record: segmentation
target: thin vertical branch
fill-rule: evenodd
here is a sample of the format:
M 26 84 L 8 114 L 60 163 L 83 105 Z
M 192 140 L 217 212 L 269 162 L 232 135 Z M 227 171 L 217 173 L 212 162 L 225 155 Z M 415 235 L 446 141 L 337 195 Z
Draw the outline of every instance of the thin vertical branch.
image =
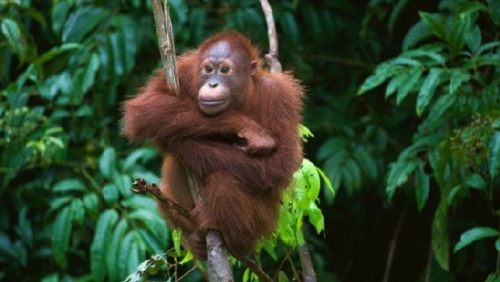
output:
M 271 5 L 269 4 L 268 0 L 260 0 L 260 3 L 264 12 L 267 25 L 268 34 L 269 40 L 269 53 L 265 55 L 266 61 L 269 66 L 272 73 L 282 73 L 282 68 L 281 64 L 278 59 L 278 42 L 275 24 Z
M 178 97 L 179 93 L 179 84 L 175 54 L 175 47 L 173 37 L 173 30 L 168 8 L 167 4 L 167 0 L 163 0 L 161 4 L 158 0 L 153 0 L 152 3 L 154 18 L 159 49 L 167 83 Z
M 386 282 L 388 282 L 389 281 L 392 264 L 397 244 L 398 237 L 407 212 L 407 207 L 406 207 L 403 212 L 400 216 L 392 239 L 390 245 L 387 258 L 385 270 L 383 280 L 381 281 Z
M 316 278 L 316 274 L 312 262 L 310 253 L 306 243 L 305 244 L 299 247 L 299 255 L 302 267 L 303 277 L 303 281 L 306 282 L 313 282 L 317 280 Z

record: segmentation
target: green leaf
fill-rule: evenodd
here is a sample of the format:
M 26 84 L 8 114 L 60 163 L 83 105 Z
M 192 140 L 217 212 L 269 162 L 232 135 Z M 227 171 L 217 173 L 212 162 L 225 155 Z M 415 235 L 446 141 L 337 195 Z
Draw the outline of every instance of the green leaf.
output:
M 52 6 L 51 14 L 52 30 L 55 34 L 59 35 L 63 26 L 64 22 L 66 19 L 71 6 L 71 4 L 67 1 L 60 1 L 56 3 Z
M 486 278 L 485 282 L 500 282 L 500 274 L 492 273 Z M 494 2 L 494 0 L 491 1 Z
M 328 139 L 319 149 L 317 154 L 317 158 L 320 160 L 324 160 L 331 156 L 337 152 L 340 151 L 345 150 L 347 143 L 343 138 L 335 137 Z
M 73 79 L 72 90 L 71 90 L 74 96 L 74 100 L 77 104 L 81 103 L 84 96 L 94 83 L 95 76 L 98 70 L 99 66 L 99 60 L 96 54 L 92 54 L 88 63 L 83 68 L 79 68 L 76 72 Z
M 325 186 L 326 186 L 327 190 L 330 191 L 332 197 L 334 197 L 336 193 L 334 192 L 339 188 L 337 187 L 334 188 L 330 180 L 320 168 L 317 168 L 317 170 L 323 181 Z
M 376 68 L 375 73 L 366 79 L 358 90 L 357 95 L 360 95 L 378 86 L 392 76 L 396 74 L 401 70 L 401 66 L 397 66 L 387 63 L 383 63 Z
M 25 40 L 22 33 L 20 28 L 17 22 L 9 18 L 4 18 L 1 23 L 0 27 L 3 34 L 7 40 L 8 43 L 13 52 L 19 55 L 21 62 L 24 62 L 26 58 L 26 47 L 22 44 Z
M 104 200 L 108 205 L 112 205 L 116 203 L 118 199 L 119 195 L 118 192 L 118 188 L 113 184 L 112 184 L 109 183 L 104 186 L 102 191 Z
M 500 169 L 500 131 L 495 131 L 495 132 L 491 140 L 489 147 L 489 172 L 492 178 L 497 177 L 495 176 L 499 175 Z
M 448 109 L 454 104 L 456 99 L 456 95 L 441 95 L 437 100 L 432 106 L 427 118 L 423 121 L 419 127 L 420 132 L 430 131 L 442 124 L 443 122 L 447 122 L 448 120 L 444 118 L 445 114 L 448 113 Z
M 498 230 L 488 227 L 475 227 L 463 233 L 460 237 L 460 241 L 455 245 L 454 249 L 454 253 L 455 253 L 475 241 L 486 238 L 492 237 L 496 237 L 500 235 L 500 233 Z
M 422 74 L 423 70 L 423 69 L 418 67 L 410 70 L 406 79 L 399 88 L 398 91 L 397 95 L 396 102 L 398 105 L 402 102 L 417 83 Z
M 455 93 L 459 88 L 462 84 L 470 80 L 471 76 L 468 72 L 462 69 L 452 69 L 450 72 L 450 77 L 449 94 L 451 95 Z
M 389 97 L 396 92 L 397 89 L 407 80 L 408 76 L 408 72 L 401 72 L 397 75 L 396 75 L 391 79 L 386 88 L 385 94 L 385 98 L 387 98 Z
M 156 238 L 150 231 L 142 229 L 136 229 L 135 231 L 138 235 L 141 240 L 141 243 L 146 247 L 149 252 L 158 254 L 164 252 L 166 245 L 167 244 L 162 244 L 159 242 L 167 242 L 166 238 Z
M 168 229 L 163 219 L 158 213 L 152 212 L 148 210 L 140 209 L 142 210 L 136 210 L 128 214 L 128 220 L 135 220 L 142 223 L 144 227 L 151 231 L 154 236 L 164 242 L 168 242 L 168 235 L 169 237 Z
M 128 268 L 128 260 L 130 253 L 130 251 L 134 242 L 135 238 L 135 234 L 133 231 L 129 231 L 122 241 L 121 245 L 119 249 L 119 250 L 123 250 L 117 258 L 118 258 L 118 271 L 122 276 L 126 276 L 129 273 Z
M 446 198 L 442 197 L 439 205 L 437 209 L 432 222 L 431 239 L 431 246 L 436 260 L 443 269 L 447 271 L 449 270 L 449 250 L 448 227 L 448 213 L 447 202 Z
M 126 171 L 132 170 L 133 167 L 139 163 L 139 162 L 144 164 L 153 158 L 157 156 L 158 156 L 158 152 L 155 149 L 151 148 L 141 148 L 134 151 L 129 155 L 127 157 L 123 163 L 123 170 Z
M 500 253 L 500 238 L 498 238 L 495 243 L 495 247 L 498 253 L 499 251 Z
M 460 5 L 459 6 L 459 15 L 461 19 L 463 19 L 473 13 L 480 11 L 488 11 L 488 8 L 482 3 L 474 1 L 470 2 L 467 2 Z
M 471 188 L 478 189 L 480 190 L 485 188 L 486 187 L 486 183 L 483 179 L 479 174 L 472 174 L 466 179 L 465 183 Z
M 281 271 L 280 270 L 278 277 L 278 282 L 288 282 L 290 281 L 287 276 L 285 272 Z
M 443 70 L 438 68 L 432 68 L 429 73 L 423 84 L 417 97 L 417 103 L 416 110 L 418 115 L 421 116 L 424 111 L 429 104 L 435 92 L 435 91 L 441 80 L 440 80 Z
M 110 281 L 119 281 L 123 279 L 126 275 L 126 273 L 120 273 L 118 269 L 118 259 L 121 253 L 120 248 L 122 241 L 128 229 L 128 224 L 125 219 L 121 219 L 120 221 L 114 229 L 111 238 L 109 242 L 109 246 L 108 250 L 106 254 L 106 265 L 108 276 Z
M 67 265 L 66 253 L 69 247 L 70 240 L 72 228 L 72 206 L 69 206 L 61 210 L 55 220 L 52 229 L 52 252 L 54 259 L 59 266 L 66 269 Z
M 377 179 L 378 175 L 378 169 L 376 161 L 374 159 L 369 153 L 366 149 L 366 148 L 362 146 L 358 146 L 355 150 L 353 155 L 359 165 L 364 173 L 371 181 L 375 181 Z
M 113 179 L 113 181 L 121 195 L 126 198 L 131 196 L 132 194 L 131 189 L 132 185 L 132 181 L 130 177 L 128 175 L 122 174 L 116 174 Z
M 398 161 L 390 165 L 387 181 L 386 193 L 391 200 L 397 187 L 401 186 L 403 184 L 407 181 L 409 176 L 416 168 L 419 163 L 417 159 L 398 159 Z
M 432 14 L 424 12 L 419 12 L 420 17 L 429 30 L 435 35 L 439 38 L 444 39 L 446 35 L 445 34 L 445 27 L 444 18 L 439 14 Z
M 403 41 L 403 50 L 407 50 L 412 47 L 414 46 L 423 40 L 431 36 L 432 34 L 427 26 L 423 21 L 419 21 L 413 26 L 411 28 L 406 35 Z
M 84 37 L 90 32 L 94 29 L 106 18 L 110 16 L 110 11 L 106 9 L 88 6 L 78 9 L 70 15 L 64 26 L 62 34 L 62 39 L 63 43 L 72 42 L 81 42 Z
M 62 192 L 66 193 L 71 192 L 84 192 L 88 189 L 87 188 L 84 183 L 80 180 L 75 178 L 70 178 L 72 179 L 65 179 L 58 182 L 54 185 L 52 191 L 57 193 L 58 192 Z
M 114 148 L 110 147 L 107 147 L 103 152 L 99 160 L 99 166 L 101 174 L 106 177 L 110 179 L 113 177 L 116 171 L 116 154 Z
M 477 53 L 481 45 L 481 31 L 477 25 L 475 25 L 470 31 L 465 34 L 465 39 L 468 47 L 473 53 Z
M 308 184 L 308 188 L 306 192 L 307 197 L 307 201 L 312 202 L 319 196 L 320 186 L 320 177 L 315 165 L 310 161 L 308 159 L 304 158 L 302 164 L 302 168 L 303 176 L 306 180 Z
M 317 234 L 318 234 L 324 230 L 324 218 L 323 214 L 321 210 L 316 204 L 317 203 L 312 202 L 309 207 L 306 211 L 306 213 L 309 219 L 309 222 L 315 227 Z
M 86 210 L 89 214 L 94 216 L 97 215 L 98 211 L 99 200 L 97 195 L 94 193 L 89 193 L 83 196 L 83 203 Z
M 450 46 L 450 50 L 452 56 L 458 53 L 464 47 L 465 43 L 465 35 L 469 32 L 472 22 L 470 15 L 463 18 L 458 18 L 456 17 L 451 19 L 451 22 L 448 23 L 446 31 L 446 39 Z
M 492 41 L 494 42 L 490 42 L 483 45 L 477 50 L 477 54 L 481 55 L 492 49 L 496 48 L 500 46 L 500 41 Z
M 109 209 L 102 213 L 97 222 L 93 240 L 92 241 L 90 253 L 90 264 L 93 277 L 94 281 L 104 281 L 106 274 L 106 267 L 104 267 L 106 262 L 106 255 L 108 251 L 109 244 L 108 244 L 110 236 L 115 224 L 118 219 L 118 214 L 115 210 Z
M 415 188 L 415 192 L 418 210 L 421 211 L 425 205 L 428 199 L 429 193 L 429 177 L 424 171 L 422 163 L 421 163 L 416 171 L 415 176 L 414 182 Z
M 72 217 L 75 222 L 80 225 L 82 225 L 84 221 L 85 214 L 85 210 L 83 204 L 83 203 L 80 199 L 76 199 L 72 201 L 71 205 L 72 213 Z
M 348 189 L 349 194 L 350 193 L 354 192 L 359 191 L 362 185 L 362 179 L 360 169 L 356 162 L 352 159 L 348 159 L 345 164 L 341 171 L 342 175 L 343 183 Z
M 176 254 L 179 256 L 181 255 L 181 246 L 182 234 L 180 230 L 178 229 L 174 229 L 172 232 L 171 237 L 172 235 L 172 240 Z
M 388 27 L 389 31 L 392 32 L 394 28 L 394 26 L 397 20 L 401 13 L 408 3 L 409 0 L 400 0 L 402 1 L 397 1 L 393 8 L 389 18 Z

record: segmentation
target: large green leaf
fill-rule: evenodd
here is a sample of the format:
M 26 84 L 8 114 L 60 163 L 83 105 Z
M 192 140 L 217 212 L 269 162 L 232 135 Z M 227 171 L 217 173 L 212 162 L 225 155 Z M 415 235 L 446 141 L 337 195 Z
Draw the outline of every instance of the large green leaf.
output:
M 424 171 L 423 166 L 421 163 L 416 171 L 414 180 L 415 190 L 416 199 L 418 210 L 421 211 L 425 205 L 428 199 L 429 195 L 429 175 L 427 175 Z
M 417 83 L 422 75 L 423 69 L 419 67 L 414 67 L 416 68 L 412 68 L 408 73 L 408 76 L 404 82 L 399 86 L 396 99 L 396 103 L 399 104 L 404 100 Z
M 427 26 L 423 21 L 419 21 L 413 26 L 411 28 L 406 35 L 403 41 L 403 50 L 407 50 L 412 47 L 414 46 L 423 40 L 431 36 L 432 34 Z
M 112 147 L 107 147 L 103 152 L 99 160 L 99 166 L 101 174 L 108 178 L 112 178 L 114 175 L 116 171 L 116 153 L 114 148 Z
M 24 62 L 26 58 L 26 46 L 23 45 L 23 42 L 25 42 L 21 29 L 16 21 L 12 19 L 8 18 L 4 18 L 1 22 L 0 27 L 1 30 L 13 52 L 19 55 L 21 62 Z
M 458 68 L 459 69 L 452 69 L 450 72 L 450 77 L 449 94 L 451 95 L 455 93 L 463 83 L 467 82 L 471 77 L 469 73 L 466 71 L 462 69 Z
M 445 24 L 443 16 L 440 14 L 433 14 L 425 12 L 419 12 L 420 17 L 424 23 L 431 32 L 438 37 L 442 39 L 444 39 L 446 35 L 445 30 Z
M 52 230 L 52 252 L 54 259 L 61 267 L 66 268 L 67 264 L 66 253 L 69 247 L 70 240 L 72 228 L 72 207 L 71 205 L 61 210 L 61 211 L 55 219 Z
M 359 89 L 357 93 L 359 95 L 363 94 L 368 91 L 378 86 L 392 76 L 398 73 L 402 68 L 399 66 L 387 63 L 384 63 L 377 67 L 374 74 L 367 78 L 363 83 Z
M 437 209 L 432 222 L 431 239 L 431 246 L 436 260 L 443 269 L 447 271 L 449 270 L 449 248 L 448 225 L 448 207 L 446 198 L 441 198 L 440 204 Z
M 463 233 L 460 237 L 460 241 L 456 244 L 454 248 L 454 252 L 456 252 L 467 246 L 473 242 L 482 239 L 492 237 L 496 237 L 500 236 L 500 232 L 498 230 L 488 227 L 475 227 Z
M 106 266 L 106 255 L 108 251 L 109 247 L 109 240 L 113 229 L 115 224 L 118 219 L 118 214 L 115 210 L 109 209 L 102 213 L 98 220 L 91 246 L 90 255 L 90 264 L 93 277 L 95 281 L 104 281 L 107 274 L 105 264 Z
M 128 224 L 125 219 L 121 219 L 120 221 L 114 229 L 108 245 L 109 245 L 106 255 L 106 265 L 108 276 L 110 281 L 118 281 L 123 279 L 127 275 L 124 273 L 120 273 L 118 265 L 119 259 L 120 256 L 124 256 L 124 252 L 120 251 L 120 247 L 123 239 L 128 229 Z
M 62 36 L 62 40 L 64 43 L 73 42 L 81 42 L 85 36 L 99 25 L 104 19 L 110 15 L 110 11 L 106 9 L 88 6 L 84 7 L 81 7 L 71 14 L 64 25 Z
M 417 102 L 416 109 L 418 116 L 422 115 L 422 114 L 429 104 L 434 94 L 436 89 L 440 82 L 441 76 L 444 70 L 437 68 L 432 68 L 429 73 L 423 84 L 417 97 Z
M 419 163 L 417 159 L 409 159 L 401 158 L 403 159 L 398 159 L 398 161 L 390 165 L 390 167 L 387 179 L 387 183 L 386 192 L 389 199 L 393 199 L 392 198 L 397 187 L 401 186 L 403 184 L 407 181 L 409 176 L 417 167 L 418 163 Z
M 85 192 L 87 189 L 86 185 L 80 180 L 75 178 L 68 178 L 70 179 L 65 179 L 58 182 L 54 185 L 52 191 L 55 192 L 65 192 L 63 193 L 72 192 Z

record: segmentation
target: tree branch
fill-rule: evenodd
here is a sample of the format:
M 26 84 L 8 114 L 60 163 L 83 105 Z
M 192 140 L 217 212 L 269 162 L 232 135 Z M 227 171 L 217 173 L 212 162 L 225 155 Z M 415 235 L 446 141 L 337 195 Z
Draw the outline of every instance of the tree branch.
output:
M 228 252 L 224 244 L 218 231 L 212 230 L 207 233 L 206 237 L 207 245 L 207 255 L 208 267 L 209 281 L 226 282 L 234 281 L 233 278 L 232 268 L 228 258 L 229 257 Z
M 153 0 L 152 4 L 155 24 L 158 41 L 159 49 L 167 83 L 170 86 L 177 96 L 179 95 L 179 84 L 175 54 L 175 47 L 173 37 L 173 31 L 168 9 L 167 0 L 163 0 L 161 4 L 158 0 Z
M 189 212 L 175 202 L 167 198 L 160 190 L 157 184 L 151 183 L 153 184 L 148 184 L 145 180 L 141 178 L 136 178 L 132 184 L 132 191 L 135 193 L 139 193 L 141 194 L 149 192 L 150 193 L 163 204 L 169 208 L 177 211 L 181 215 L 187 219 L 191 219 L 190 218 Z
M 407 207 L 406 207 L 403 212 L 400 216 L 395 230 L 390 245 L 386 262 L 386 264 L 384 276 L 382 281 L 384 282 L 388 282 L 389 281 L 392 264 L 397 244 L 397 242 L 401 228 L 407 212 Z
M 306 243 L 304 245 L 300 246 L 299 247 L 299 255 L 302 267 L 303 277 L 303 281 L 306 282 L 312 282 L 316 281 L 316 275 L 313 264 L 311 258 L 309 250 Z
M 265 55 L 266 62 L 270 67 L 270 71 L 273 73 L 282 73 L 282 68 L 281 64 L 278 59 L 278 42 L 275 24 L 271 5 L 269 4 L 268 0 L 260 0 L 261 7 L 265 15 L 267 26 L 269 41 L 269 53 Z

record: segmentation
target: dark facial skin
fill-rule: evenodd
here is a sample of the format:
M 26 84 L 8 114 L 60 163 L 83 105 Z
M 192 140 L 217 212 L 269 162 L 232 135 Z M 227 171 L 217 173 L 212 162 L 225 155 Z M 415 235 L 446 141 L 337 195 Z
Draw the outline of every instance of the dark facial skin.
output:
M 221 41 L 212 45 L 200 55 L 201 59 L 199 81 L 198 103 L 201 111 L 208 115 L 218 115 L 228 108 L 233 107 L 241 102 L 245 93 L 245 84 L 253 73 L 256 63 L 249 60 L 242 52 L 231 47 L 229 43 L 225 41 Z

